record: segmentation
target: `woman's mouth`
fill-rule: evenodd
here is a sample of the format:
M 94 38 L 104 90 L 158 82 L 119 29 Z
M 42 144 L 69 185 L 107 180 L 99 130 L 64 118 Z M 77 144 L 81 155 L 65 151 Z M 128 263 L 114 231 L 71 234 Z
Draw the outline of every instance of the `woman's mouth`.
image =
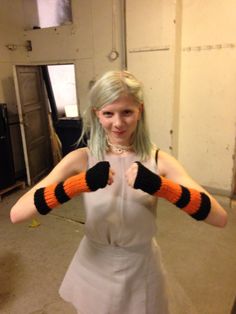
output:
M 113 131 L 113 134 L 117 136 L 121 136 L 126 133 L 125 132 L 125 131 Z

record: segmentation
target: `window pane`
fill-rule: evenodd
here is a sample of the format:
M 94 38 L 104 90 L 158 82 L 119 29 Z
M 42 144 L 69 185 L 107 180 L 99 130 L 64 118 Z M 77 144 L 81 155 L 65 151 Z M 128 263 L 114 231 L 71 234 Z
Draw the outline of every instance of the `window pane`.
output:
M 24 6 L 25 17 L 26 21 L 25 20 L 26 29 L 40 28 L 55 27 L 67 24 L 72 23 L 72 17 L 71 0 L 23 0 Z
M 69 64 L 67 65 L 52 65 L 48 66 L 48 69 L 55 100 L 59 116 L 61 117 L 66 115 L 73 116 L 78 116 L 78 112 L 76 92 L 75 75 L 74 64 Z

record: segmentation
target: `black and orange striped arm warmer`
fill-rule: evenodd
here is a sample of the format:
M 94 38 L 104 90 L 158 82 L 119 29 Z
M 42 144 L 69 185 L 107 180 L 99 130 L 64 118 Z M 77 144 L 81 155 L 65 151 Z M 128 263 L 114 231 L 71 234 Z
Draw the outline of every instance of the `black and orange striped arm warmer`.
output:
M 211 209 L 211 203 L 210 199 L 207 194 L 203 193 L 191 188 L 187 188 L 170 180 L 156 174 L 151 171 L 144 166 L 139 162 L 137 162 L 138 166 L 138 171 L 134 186 L 135 189 L 140 189 L 149 194 L 164 198 L 172 203 L 184 211 L 197 220 L 204 220 L 208 215 Z
M 93 167 L 88 170 L 87 172 L 83 172 L 77 175 L 70 177 L 63 182 L 54 184 L 44 187 L 37 189 L 34 194 L 34 204 L 37 210 L 40 214 L 45 215 L 49 213 L 52 209 L 59 205 L 68 201 L 73 197 L 83 192 L 95 191 L 100 188 L 104 188 L 108 182 L 110 165 L 108 161 L 104 161 L 98 163 Z

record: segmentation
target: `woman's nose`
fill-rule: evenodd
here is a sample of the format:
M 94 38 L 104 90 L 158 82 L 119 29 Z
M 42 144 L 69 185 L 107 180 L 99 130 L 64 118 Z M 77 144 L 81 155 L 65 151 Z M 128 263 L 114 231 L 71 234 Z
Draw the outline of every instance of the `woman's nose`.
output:
M 122 126 L 123 123 L 122 118 L 122 116 L 121 118 L 118 114 L 116 117 L 115 115 L 114 124 L 117 128 L 118 127 Z

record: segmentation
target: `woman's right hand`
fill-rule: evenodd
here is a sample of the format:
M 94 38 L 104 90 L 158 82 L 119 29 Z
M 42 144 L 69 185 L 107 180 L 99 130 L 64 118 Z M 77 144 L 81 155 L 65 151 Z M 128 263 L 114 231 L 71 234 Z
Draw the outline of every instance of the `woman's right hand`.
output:
M 86 181 L 88 186 L 91 191 L 95 191 L 100 188 L 104 188 L 107 184 L 111 185 L 113 182 L 114 171 L 110 168 L 110 165 L 108 161 L 101 161 L 91 168 L 87 170 L 86 175 Z

